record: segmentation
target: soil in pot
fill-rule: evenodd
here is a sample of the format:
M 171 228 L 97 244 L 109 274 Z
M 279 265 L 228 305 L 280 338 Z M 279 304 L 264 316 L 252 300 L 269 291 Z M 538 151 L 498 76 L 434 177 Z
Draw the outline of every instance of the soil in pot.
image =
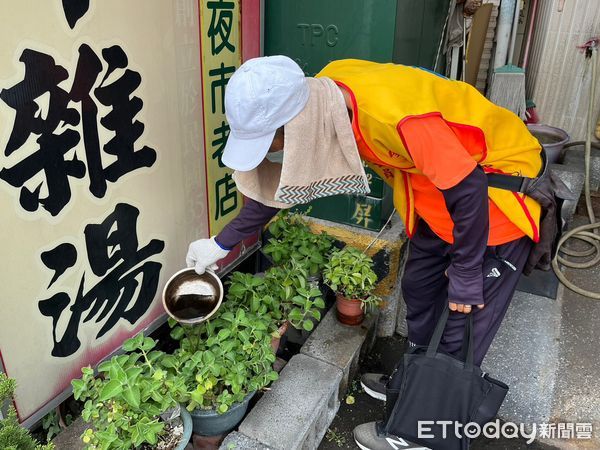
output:
M 358 325 L 362 323 L 364 319 L 364 313 L 361 307 L 362 301 L 354 299 L 349 299 L 340 294 L 337 294 L 337 302 L 336 304 L 338 320 L 342 323 L 348 325 Z

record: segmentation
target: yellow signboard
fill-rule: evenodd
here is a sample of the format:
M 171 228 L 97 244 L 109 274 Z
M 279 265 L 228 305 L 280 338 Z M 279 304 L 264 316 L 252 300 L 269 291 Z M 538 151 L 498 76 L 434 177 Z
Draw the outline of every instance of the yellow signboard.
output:
M 67 395 L 71 379 L 81 375 L 81 367 L 98 363 L 120 347 L 125 339 L 153 324 L 164 314 L 160 297 L 165 281 L 184 266 L 188 242 L 208 235 L 202 135 L 198 5 L 196 0 L 108 0 L 84 2 L 21 0 L 10 4 L 0 18 L 0 203 L 2 210 L 2 232 L 0 236 L 0 369 L 18 381 L 15 402 L 20 420 L 30 425 Z
M 224 102 L 226 86 L 232 74 L 241 63 L 240 0 L 199 0 L 200 20 L 201 61 L 202 71 L 205 162 L 209 212 L 209 230 L 211 235 L 217 234 L 236 215 L 242 205 L 242 198 L 232 178 L 232 170 L 224 166 L 221 159 L 223 150 L 229 133 L 229 127 L 226 120 Z

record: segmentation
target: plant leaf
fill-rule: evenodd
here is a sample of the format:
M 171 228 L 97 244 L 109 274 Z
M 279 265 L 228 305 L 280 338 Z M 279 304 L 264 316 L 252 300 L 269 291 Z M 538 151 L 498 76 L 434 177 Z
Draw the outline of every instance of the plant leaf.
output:
M 217 335 L 219 341 L 222 341 L 227 339 L 231 334 L 231 330 L 229 329 L 224 328 L 219 331 Z
M 78 401 L 81 396 L 81 394 L 85 392 L 86 386 L 83 380 L 79 379 L 75 379 L 71 381 L 71 382 L 73 389 L 74 398 Z
M 127 379 L 127 383 L 131 385 L 134 385 L 137 378 L 143 371 L 144 370 L 140 367 L 131 367 L 125 371 Z
M 112 363 L 111 363 L 110 359 L 99 364 L 98 368 L 98 372 L 108 372 Z
M 118 395 L 122 393 L 123 389 L 122 385 L 119 381 L 115 380 L 111 380 L 104 385 L 100 393 L 99 400 L 101 401 L 105 401 Z
M 314 323 L 310 320 L 304 320 L 303 323 L 303 328 L 307 331 L 312 331 L 314 327 Z
M 181 340 L 183 337 L 185 333 L 183 327 L 179 326 L 174 328 L 173 328 L 170 333 L 171 338 L 172 338 L 175 340 Z
M 123 397 L 127 403 L 136 409 L 140 407 L 140 401 L 141 397 L 140 388 L 134 385 L 127 389 L 123 390 Z
M 140 346 L 143 351 L 147 352 L 153 349 L 156 344 L 156 343 L 153 338 L 147 337 L 143 339 L 141 346 Z

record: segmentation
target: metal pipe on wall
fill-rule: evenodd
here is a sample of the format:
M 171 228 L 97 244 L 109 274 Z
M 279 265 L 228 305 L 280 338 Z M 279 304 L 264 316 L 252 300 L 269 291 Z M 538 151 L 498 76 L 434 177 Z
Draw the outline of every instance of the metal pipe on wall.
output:
M 496 49 L 494 59 L 494 69 L 498 68 L 506 64 L 510 42 L 512 26 L 516 5 L 516 0 L 502 0 L 500 7 L 500 10 L 496 35 L 497 40 L 496 45 Z

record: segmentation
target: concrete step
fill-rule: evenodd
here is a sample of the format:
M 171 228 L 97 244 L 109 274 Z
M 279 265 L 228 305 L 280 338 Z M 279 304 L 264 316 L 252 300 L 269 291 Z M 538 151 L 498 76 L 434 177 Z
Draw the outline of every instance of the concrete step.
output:
M 580 168 L 583 172 L 584 168 L 584 145 L 579 145 L 568 148 L 566 151 L 564 158 L 564 164 Z M 600 150 L 592 148 L 591 155 L 591 161 L 590 186 L 591 190 L 597 191 L 600 187 Z
M 90 424 L 86 423 L 80 416 L 71 424 L 65 429 L 60 432 L 52 441 L 52 442 L 57 450 L 82 450 L 85 445 L 81 440 L 81 436 L 87 428 L 90 428 Z
M 317 447 L 339 407 L 339 387 L 343 374 L 340 368 L 305 355 L 299 354 L 293 357 L 282 371 L 280 378 L 258 402 L 239 427 L 240 433 L 265 446 L 278 450 L 312 449 Z
M 348 380 L 352 378 L 358 369 L 359 360 L 363 357 L 367 349 L 373 346 L 376 336 L 376 324 L 379 314 L 370 314 L 360 326 L 349 326 L 341 324 L 336 317 L 336 310 L 334 306 L 326 315 L 320 324 L 301 349 L 302 354 L 333 365 L 341 369 L 343 373 L 339 386 L 340 399 L 343 397 L 348 387 Z
M 573 199 L 564 201 L 561 211 L 562 218 L 565 220 L 566 224 L 570 224 L 576 210 L 578 202 L 584 186 L 584 179 L 583 166 L 572 160 L 566 161 L 566 159 L 564 164 L 551 164 L 550 169 L 564 182 L 571 192 L 573 196 Z
M 337 321 L 334 307 L 325 316 L 302 348 L 300 354 L 294 356 L 282 370 L 280 377 L 263 396 L 240 425 L 238 431 L 229 435 L 220 447 L 221 450 L 240 449 L 305 450 L 317 449 L 340 405 L 340 399 L 344 397 L 348 387 L 348 381 L 356 374 L 359 359 L 374 343 L 377 326 L 377 313 L 367 317 L 361 326 L 352 327 L 343 325 Z
M 273 450 L 272 448 L 265 445 L 238 432 L 231 432 L 225 439 L 221 445 L 219 449 L 234 450 Z

